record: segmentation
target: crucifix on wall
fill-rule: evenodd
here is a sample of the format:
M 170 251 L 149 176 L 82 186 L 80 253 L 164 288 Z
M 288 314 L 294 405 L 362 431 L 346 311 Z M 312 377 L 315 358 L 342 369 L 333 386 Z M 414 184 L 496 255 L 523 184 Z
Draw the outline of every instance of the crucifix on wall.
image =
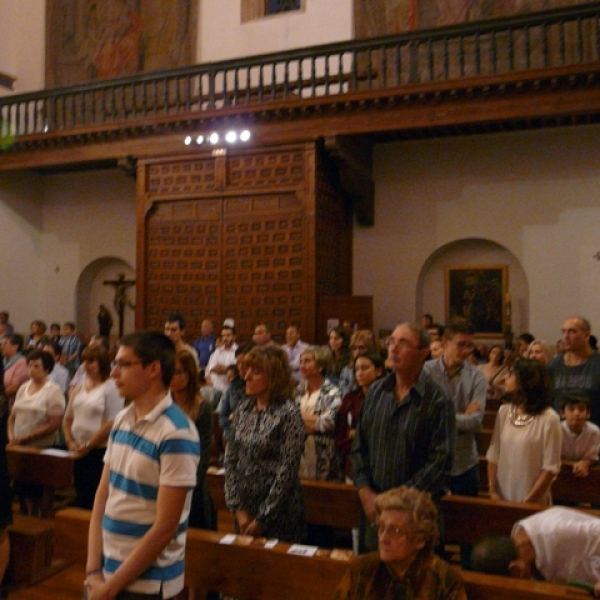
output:
M 128 288 L 132 287 L 137 282 L 134 280 L 125 280 L 125 273 L 118 273 L 116 280 L 107 280 L 103 282 L 103 285 L 109 285 L 115 288 L 115 293 L 113 303 L 119 319 L 119 337 L 122 337 L 124 332 L 124 315 L 126 307 L 133 309 L 135 309 L 135 304 L 132 303 L 127 292 Z

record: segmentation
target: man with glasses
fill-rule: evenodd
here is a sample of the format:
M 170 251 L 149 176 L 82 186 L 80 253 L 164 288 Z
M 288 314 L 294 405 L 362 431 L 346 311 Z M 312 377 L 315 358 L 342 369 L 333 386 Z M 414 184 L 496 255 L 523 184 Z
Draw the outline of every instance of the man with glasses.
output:
M 196 473 L 200 451 L 198 433 L 193 423 L 173 402 L 168 390 L 175 366 L 175 347 L 163 333 L 144 331 L 125 336 L 121 339 L 112 374 L 120 395 L 130 401 L 129 406 L 118 414 L 114 422 L 104 460 L 105 466 L 95 500 L 90 523 L 85 583 L 88 600 L 164 600 L 176 598 L 183 588 L 185 541 L 191 494 L 196 482 Z
M 560 410 L 559 401 L 560 397 L 564 392 L 574 390 L 586 393 L 590 399 L 590 420 L 600 427 L 600 354 L 593 352 L 589 343 L 591 331 L 591 326 L 588 320 L 580 316 L 572 316 L 565 320 L 562 327 L 562 340 L 564 352 L 554 357 L 547 365 L 547 369 L 553 381 L 554 387 L 554 406 L 556 410 Z
M 426 331 L 413 323 L 404 323 L 396 327 L 388 341 L 388 362 L 392 373 L 372 385 L 363 404 L 351 454 L 353 477 L 363 508 L 359 537 L 360 552 L 377 550 L 377 533 L 370 525 L 378 522 L 378 513 L 375 503 L 376 495 L 402 485 L 429 492 L 437 503 L 448 487 L 455 441 L 455 424 L 454 407 L 450 398 L 423 370 L 423 365 L 429 354 L 429 337 Z
M 467 359 L 474 347 L 475 330 L 471 323 L 463 317 L 455 317 L 444 327 L 443 342 L 443 353 L 441 357 L 427 362 L 423 370 L 442 388 L 453 401 L 456 415 L 456 442 L 450 482 L 450 489 L 453 494 L 477 496 L 480 489 L 479 462 L 476 434 L 481 428 L 486 404 L 487 382 L 483 373 Z M 470 569 L 471 546 L 462 545 L 461 550 L 461 565 L 463 569 Z

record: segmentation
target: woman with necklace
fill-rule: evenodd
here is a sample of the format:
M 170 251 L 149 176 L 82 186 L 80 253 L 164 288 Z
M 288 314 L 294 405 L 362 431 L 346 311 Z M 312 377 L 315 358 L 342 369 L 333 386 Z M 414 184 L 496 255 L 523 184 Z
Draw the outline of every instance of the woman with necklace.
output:
M 124 407 L 124 400 L 119 395 L 113 380 L 109 379 L 110 371 L 110 358 L 105 348 L 101 346 L 93 346 L 85 349 L 82 355 L 86 376 L 83 382 L 73 387 L 69 393 L 69 401 L 63 422 L 63 432 L 66 446 L 74 455 L 74 485 L 77 495 L 74 505 L 91 510 L 103 468 L 103 459 L 111 427 L 115 416 Z
M 507 402 L 500 407 L 496 420 L 491 442 L 487 453 L 489 490 L 491 499 L 501 499 L 518 502 L 551 503 L 550 485 L 560 470 L 561 432 L 559 415 L 551 408 L 551 381 L 545 367 L 536 361 L 523 359 L 515 362 L 505 382 L 506 398 Z

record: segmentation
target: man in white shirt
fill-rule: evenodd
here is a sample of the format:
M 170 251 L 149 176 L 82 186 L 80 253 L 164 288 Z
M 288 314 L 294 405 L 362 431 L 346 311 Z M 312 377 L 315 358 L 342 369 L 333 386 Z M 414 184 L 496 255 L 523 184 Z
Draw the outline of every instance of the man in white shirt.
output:
M 226 374 L 228 367 L 236 364 L 235 351 L 237 348 L 235 341 L 235 328 L 228 326 L 223 326 L 221 332 L 221 338 L 222 344 L 214 351 L 209 360 L 206 370 L 206 379 L 207 385 L 201 389 L 202 396 L 214 407 L 216 407 L 221 396 L 225 392 L 229 386 L 229 381 Z
M 298 382 L 302 381 L 303 378 L 300 372 L 300 356 L 304 350 L 308 347 L 308 344 L 300 340 L 300 330 L 299 325 L 293 323 L 288 326 L 286 333 L 286 343 L 283 348 L 287 355 L 290 368 L 293 379 Z
M 560 507 L 553 507 L 541 511 L 516 523 L 509 538 L 487 538 L 474 547 L 472 559 L 473 570 L 500 575 L 508 575 L 518 578 L 529 579 L 536 573 L 549 581 L 564 583 L 569 579 L 576 579 L 588 582 L 594 585 L 595 596 L 600 595 L 600 518 L 572 509 Z

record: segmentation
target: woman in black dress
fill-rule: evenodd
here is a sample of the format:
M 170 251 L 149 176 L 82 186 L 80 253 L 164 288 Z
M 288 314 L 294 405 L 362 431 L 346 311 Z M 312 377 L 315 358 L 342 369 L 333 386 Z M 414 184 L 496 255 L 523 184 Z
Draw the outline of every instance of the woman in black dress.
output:
M 200 440 L 200 459 L 197 471 L 197 483 L 193 492 L 189 518 L 189 526 L 198 528 L 216 530 L 216 513 L 209 493 L 205 475 L 210 461 L 210 446 L 212 431 L 212 411 L 210 406 L 198 392 L 198 371 L 194 357 L 186 350 L 177 353 L 175 370 L 170 387 L 171 394 L 175 402 L 193 421 L 198 431 Z

